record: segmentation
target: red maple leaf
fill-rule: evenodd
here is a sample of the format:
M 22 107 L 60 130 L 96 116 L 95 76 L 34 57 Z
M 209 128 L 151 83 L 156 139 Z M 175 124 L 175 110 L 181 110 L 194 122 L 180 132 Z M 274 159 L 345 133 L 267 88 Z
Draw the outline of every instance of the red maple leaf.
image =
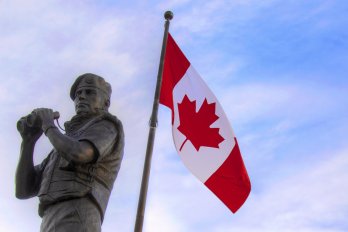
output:
M 219 128 L 211 128 L 210 125 L 216 121 L 219 117 L 215 113 L 216 103 L 210 103 L 209 105 L 206 98 L 197 113 L 196 110 L 196 101 L 190 101 L 187 95 L 185 95 L 181 103 L 178 103 L 179 116 L 180 120 L 180 124 L 177 129 L 186 136 L 186 139 L 180 147 L 180 152 L 187 140 L 190 140 L 193 145 L 198 152 L 201 146 L 219 148 L 219 144 L 225 139 L 219 134 Z

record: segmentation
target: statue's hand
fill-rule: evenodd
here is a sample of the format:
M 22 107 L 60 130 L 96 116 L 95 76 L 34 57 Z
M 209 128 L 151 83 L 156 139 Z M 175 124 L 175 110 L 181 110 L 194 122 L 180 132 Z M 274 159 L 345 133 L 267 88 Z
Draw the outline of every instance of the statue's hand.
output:
M 24 142 L 25 141 L 30 142 L 34 142 L 34 143 L 39 139 L 43 132 L 42 131 L 40 127 L 32 127 L 28 126 L 27 122 L 27 118 L 28 116 L 24 117 L 23 117 L 18 121 L 17 126 L 17 128 Z
M 55 127 L 54 120 L 54 113 L 52 109 L 44 108 L 39 108 L 37 109 L 36 109 L 32 112 L 39 118 L 41 125 L 41 129 L 44 133 L 45 132 L 47 128 L 54 127 Z

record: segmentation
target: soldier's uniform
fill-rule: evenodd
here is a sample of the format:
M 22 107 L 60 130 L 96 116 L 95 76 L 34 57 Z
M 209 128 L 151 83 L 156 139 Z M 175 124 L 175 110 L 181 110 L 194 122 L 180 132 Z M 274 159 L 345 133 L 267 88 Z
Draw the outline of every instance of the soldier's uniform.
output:
M 39 210 L 39 214 L 43 219 L 41 226 L 41 231 L 46 232 L 71 231 L 75 232 L 84 231 L 91 231 L 96 232 L 101 230 L 101 225 L 112 188 L 118 173 L 123 155 L 124 139 L 122 124 L 116 117 L 106 112 L 101 112 L 100 114 L 87 117 L 76 116 L 69 122 L 65 123 L 66 135 L 80 141 L 86 141 L 91 144 L 97 157 L 92 162 L 84 164 L 78 164 L 63 158 L 55 148 L 40 165 L 35 166 L 36 171 L 41 174 L 41 181 L 38 196 L 40 201 Z M 72 92 L 74 92 L 78 83 L 81 79 L 77 79 L 72 88 Z M 97 83 L 89 83 L 95 85 Z

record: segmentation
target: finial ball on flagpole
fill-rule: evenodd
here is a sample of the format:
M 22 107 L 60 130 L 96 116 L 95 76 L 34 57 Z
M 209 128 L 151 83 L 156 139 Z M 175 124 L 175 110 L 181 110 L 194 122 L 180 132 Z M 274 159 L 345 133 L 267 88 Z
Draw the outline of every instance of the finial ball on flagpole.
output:
M 173 12 L 170 11 L 166 11 L 164 15 L 164 18 L 167 20 L 171 20 L 172 19 L 174 15 L 173 16 Z

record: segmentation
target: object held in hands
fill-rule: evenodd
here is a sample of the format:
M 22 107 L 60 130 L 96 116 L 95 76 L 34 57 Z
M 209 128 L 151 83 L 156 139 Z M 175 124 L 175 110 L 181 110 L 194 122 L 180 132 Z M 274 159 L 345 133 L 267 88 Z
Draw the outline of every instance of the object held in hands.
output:
M 23 132 L 26 130 L 41 127 L 41 122 L 39 118 L 36 114 L 35 111 L 27 116 L 20 119 L 17 123 L 17 130 L 22 133 Z M 54 114 L 54 119 L 58 119 L 60 116 L 59 112 L 55 111 L 57 112 L 52 113 Z

